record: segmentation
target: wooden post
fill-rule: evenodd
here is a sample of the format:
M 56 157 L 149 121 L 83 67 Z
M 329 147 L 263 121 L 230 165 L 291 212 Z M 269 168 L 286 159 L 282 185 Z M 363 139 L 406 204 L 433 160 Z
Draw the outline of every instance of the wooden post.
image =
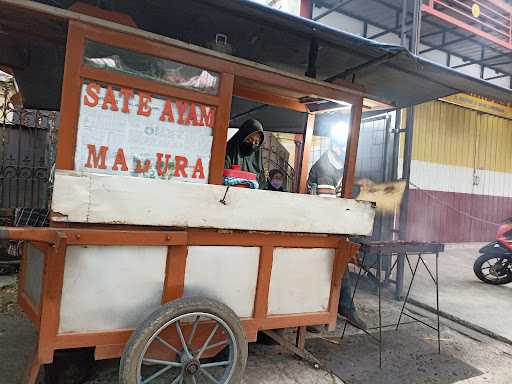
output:
M 311 148 L 315 118 L 315 114 L 308 114 L 306 123 L 304 139 L 302 151 L 302 155 L 300 172 L 299 189 L 299 193 L 306 193 L 307 186 L 308 172 L 308 168 Z
M 352 111 L 351 127 L 348 139 L 344 170 L 342 192 L 342 198 L 352 198 L 352 194 L 354 182 L 359 135 L 362 110 L 362 98 L 359 101 L 353 104 Z
M 232 94 L 234 79 L 233 74 L 227 73 L 221 74 L 221 87 L 219 93 L 222 101 L 217 108 L 216 113 L 213 134 L 213 138 L 210 165 L 209 183 L 223 185 L 223 175 L 225 156 L 227 141 L 227 135 L 230 117 Z
M 301 351 L 304 351 L 305 349 L 305 343 L 306 327 L 304 326 L 299 326 L 301 327 L 297 327 L 296 344 L 297 348 Z

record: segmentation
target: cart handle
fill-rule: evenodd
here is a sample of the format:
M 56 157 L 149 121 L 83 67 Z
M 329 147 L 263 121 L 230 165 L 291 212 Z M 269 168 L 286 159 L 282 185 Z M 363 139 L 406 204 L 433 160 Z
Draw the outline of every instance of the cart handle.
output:
M 56 244 L 58 236 L 57 235 L 58 230 L 51 228 L 45 228 L 23 227 L 22 228 L 16 227 L 0 227 L 0 240 L 5 240 L 22 241 L 20 240 L 42 242 L 52 244 Z

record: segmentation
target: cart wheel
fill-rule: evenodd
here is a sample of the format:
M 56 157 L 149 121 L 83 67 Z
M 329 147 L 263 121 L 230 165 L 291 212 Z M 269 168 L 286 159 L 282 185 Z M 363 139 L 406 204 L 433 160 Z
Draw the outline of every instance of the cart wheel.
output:
M 248 354 L 245 333 L 238 317 L 229 307 L 215 300 L 201 297 L 190 297 L 176 300 L 162 306 L 152 314 L 134 331 L 125 348 L 120 363 L 119 384 L 157 384 L 162 383 L 173 384 L 228 383 L 235 384 L 241 382 Z

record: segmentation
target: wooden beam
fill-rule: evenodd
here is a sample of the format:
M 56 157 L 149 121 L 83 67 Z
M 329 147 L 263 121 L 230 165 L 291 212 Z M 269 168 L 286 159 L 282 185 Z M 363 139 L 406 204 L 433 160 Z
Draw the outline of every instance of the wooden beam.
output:
M 291 98 L 287 98 L 282 96 L 270 93 L 267 91 L 260 90 L 256 88 L 250 87 L 243 85 L 236 81 L 233 90 L 233 95 L 247 99 L 278 107 L 285 108 L 300 112 L 309 112 L 305 105 Z

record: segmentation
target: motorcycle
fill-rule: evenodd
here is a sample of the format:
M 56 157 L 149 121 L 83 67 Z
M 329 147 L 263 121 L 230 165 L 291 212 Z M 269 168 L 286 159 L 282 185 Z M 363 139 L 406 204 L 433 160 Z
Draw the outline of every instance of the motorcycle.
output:
M 479 250 L 481 254 L 474 263 L 473 269 L 476 276 L 482 281 L 488 284 L 497 285 L 507 284 L 512 282 L 512 218 L 509 218 L 499 227 L 496 236 L 496 240 L 486 245 Z

